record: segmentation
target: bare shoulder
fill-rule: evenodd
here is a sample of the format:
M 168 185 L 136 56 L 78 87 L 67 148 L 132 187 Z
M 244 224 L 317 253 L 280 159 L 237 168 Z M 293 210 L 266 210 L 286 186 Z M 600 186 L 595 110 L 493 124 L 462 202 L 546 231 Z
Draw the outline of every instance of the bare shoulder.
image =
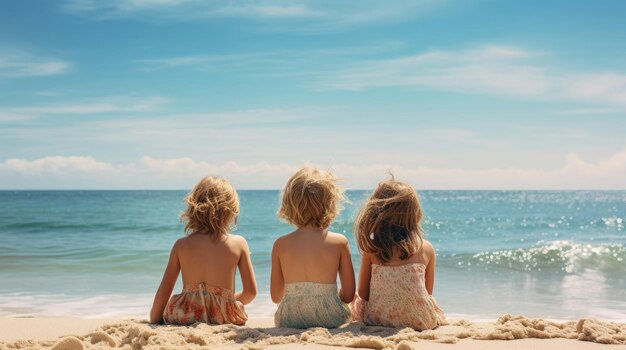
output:
M 184 256 L 185 247 L 189 245 L 188 244 L 189 236 L 185 236 L 176 240 L 173 245 L 171 249 L 171 256 L 181 256 L 182 253 Z
M 331 232 L 329 231 L 327 235 L 327 240 L 329 243 L 343 246 L 344 245 L 348 245 L 349 243 L 348 239 L 344 235 L 337 233 Z
M 431 257 L 435 256 L 435 250 L 432 244 L 428 241 L 424 239 L 422 245 L 422 249 L 424 253 L 425 254 L 429 257 Z
M 283 235 L 276 239 L 273 245 L 273 249 L 276 250 L 281 249 L 279 248 L 287 243 L 291 238 L 293 233 L 291 233 Z
M 173 243 L 172 251 L 177 251 L 181 249 L 186 245 L 189 240 L 189 238 L 190 236 L 185 236 L 180 238 L 176 240 L 174 244 Z
M 228 234 L 228 239 L 232 242 L 230 243 L 242 249 L 247 249 L 248 245 L 247 246 L 247 241 L 243 236 L 239 235 L 232 234 Z
M 228 238 L 232 240 L 235 243 L 243 243 L 247 242 L 245 238 L 243 236 L 234 234 L 228 234 Z

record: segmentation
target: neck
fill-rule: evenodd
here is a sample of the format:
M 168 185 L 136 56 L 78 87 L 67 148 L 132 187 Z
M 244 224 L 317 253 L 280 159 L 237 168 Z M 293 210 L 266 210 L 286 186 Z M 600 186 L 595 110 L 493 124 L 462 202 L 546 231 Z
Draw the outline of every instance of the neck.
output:
M 310 224 L 309 225 L 298 227 L 298 230 L 317 233 L 323 233 L 327 231 L 325 230 Z

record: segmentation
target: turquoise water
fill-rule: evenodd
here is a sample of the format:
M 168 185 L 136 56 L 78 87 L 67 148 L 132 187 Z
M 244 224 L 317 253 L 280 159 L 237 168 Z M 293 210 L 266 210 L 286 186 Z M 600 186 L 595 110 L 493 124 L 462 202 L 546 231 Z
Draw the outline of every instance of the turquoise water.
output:
M 508 313 L 564 319 L 592 316 L 615 320 L 626 320 L 626 191 L 419 191 L 425 215 L 424 228 L 438 255 L 434 295 L 449 316 L 489 319 Z M 92 317 L 147 316 L 172 244 L 183 232 L 178 216 L 183 209 L 184 191 L 0 191 L 0 316 L 57 315 Z M 276 219 L 279 191 L 240 191 L 241 211 L 236 232 L 246 237 L 250 246 L 260 294 L 248 310 L 252 316 L 271 316 L 275 309 L 269 298 L 270 251 L 274 240 L 292 228 Z M 359 258 L 351 233 L 354 215 L 367 195 L 367 191 L 349 191 L 350 201 L 330 229 L 344 234 L 351 239 L 354 265 L 358 268 Z

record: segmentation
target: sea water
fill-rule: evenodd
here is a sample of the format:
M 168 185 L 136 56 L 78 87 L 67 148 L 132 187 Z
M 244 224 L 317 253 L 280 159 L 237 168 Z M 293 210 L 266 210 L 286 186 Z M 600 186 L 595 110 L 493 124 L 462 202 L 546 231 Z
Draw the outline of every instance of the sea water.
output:
M 590 316 L 612 320 L 626 320 L 626 191 L 419 191 L 424 214 L 423 229 L 438 252 L 434 296 L 449 317 L 464 317 L 476 320 L 493 319 L 505 313 L 556 319 L 572 319 Z M 184 234 L 178 215 L 183 211 L 185 191 L 0 191 L 0 317 L 17 316 L 147 317 L 173 242 Z M 293 229 L 276 218 L 280 191 L 239 191 L 241 211 L 235 232 L 247 238 L 250 248 L 260 294 L 246 310 L 253 317 L 271 317 L 276 309 L 269 296 L 270 254 L 274 240 Z M 360 260 L 352 234 L 353 221 L 356 213 L 368 195 L 368 191 L 347 191 L 349 200 L 330 230 L 346 235 L 351 242 L 352 258 L 357 274 Z M 174 292 L 181 291 L 179 281 Z

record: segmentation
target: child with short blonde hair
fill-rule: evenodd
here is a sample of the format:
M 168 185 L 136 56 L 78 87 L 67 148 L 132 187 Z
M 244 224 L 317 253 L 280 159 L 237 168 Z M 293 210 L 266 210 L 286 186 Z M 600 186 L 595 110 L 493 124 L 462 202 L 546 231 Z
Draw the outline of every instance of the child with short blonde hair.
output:
M 174 245 L 160 286 L 156 294 L 150 316 L 151 323 L 188 324 L 199 322 L 214 324 L 228 323 L 242 325 L 246 322 L 248 317 L 242 306 L 251 302 L 256 295 L 256 283 L 247 242 L 243 237 L 229 233 L 239 213 L 239 199 L 233 186 L 225 179 L 209 176 L 202 179 L 185 198 L 187 208 L 180 218 L 185 224 L 186 237 L 178 239 Z M 178 276 L 182 271 L 183 287 L 182 293 L 170 297 Z M 234 278 L 236 268 L 240 272 L 243 289 L 240 293 L 234 293 Z
M 273 301 L 280 304 L 275 315 L 275 323 L 277 327 L 301 328 L 318 327 L 336 328 L 350 320 L 350 313 L 346 303 L 353 301 L 355 290 L 355 281 L 348 240 L 345 236 L 327 231 L 329 226 L 339 213 L 343 192 L 337 185 L 338 180 L 334 174 L 309 167 L 302 167 L 288 181 L 282 193 L 281 204 L 278 214 L 280 218 L 298 228 L 294 231 L 277 239 L 272 250 L 271 295 Z M 341 289 L 337 291 L 337 274 L 341 283 Z
M 419 330 L 432 329 L 446 322 L 443 312 L 437 305 L 432 295 L 434 283 L 435 261 L 435 252 L 433 246 L 424 239 L 420 225 L 422 218 L 422 212 L 415 189 L 408 184 L 392 179 L 382 181 L 363 206 L 357 216 L 354 227 L 355 238 L 362 257 L 358 285 L 358 297 L 352 305 L 353 317 L 367 324 L 392 327 L 409 327 Z

